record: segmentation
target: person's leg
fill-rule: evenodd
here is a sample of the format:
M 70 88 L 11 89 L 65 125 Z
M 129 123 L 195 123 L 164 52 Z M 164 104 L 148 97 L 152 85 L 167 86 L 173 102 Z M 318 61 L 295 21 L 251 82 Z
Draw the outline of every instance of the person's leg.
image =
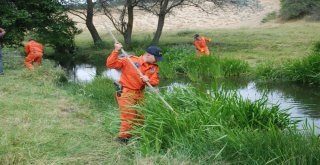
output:
M 4 70 L 3 72 L 3 67 L 2 54 L 2 49 L 0 46 L 0 74 L 3 74 Z
M 37 56 L 35 60 L 35 61 L 40 67 L 42 59 L 42 55 L 37 55 Z
M 123 92 L 120 97 L 117 97 L 117 99 L 119 107 L 121 124 L 120 125 L 119 136 L 117 137 L 122 138 L 130 138 L 132 135 L 128 132 L 132 129 L 133 121 L 137 113 L 137 111 L 132 108 L 136 101 L 132 98 L 132 93 L 128 92 Z
M 33 70 L 33 65 L 32 64 L 35 58 L 36 57 L 32 54 L 28 54 L 26 58 L 25 57 L 25 62 L 24 62 L 26 66 L 29 70 Z

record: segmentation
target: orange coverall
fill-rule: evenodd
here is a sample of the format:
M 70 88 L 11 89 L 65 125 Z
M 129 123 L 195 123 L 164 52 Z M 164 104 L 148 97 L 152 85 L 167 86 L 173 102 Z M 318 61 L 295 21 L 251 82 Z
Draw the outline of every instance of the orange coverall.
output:
M 203 37 L 199 37 L 196 39 L 194 39 L 194 43 L 197 50 L 197 56 L 199 57 L 203 55 L 203 54 L 207 56 L 208 56 L 210 52 L 209 51 L 208 46 L 207 48 L 206 42 L 210 42 L 211 40 L 211 39 Z
M 123 87 L 122 92 L 120 97 L 116 95 L 120 113 L 120 119 L 121 121 L 119 135 L 120 138 L 129 138 L 132 136 L 129 131 L 131 130 L 133 125 L 138 124 L 143 124 L 143 118 L 138 114 L 136 110 L 133 109 L 133 105 L 141 102 L 144 96 L 143 90 L 146 84 L 142 81 L 137 71 L 128 60 L 127 58 L 123 58 L 119 59 L 118 56 L 119 52 L 114 50 L 106 60 L 106 67 L 116 69 L 121 69 L 122 73 L 120 77 L 119 82 Z M 131 56 L 129 57 L 141 72 L 145 75 L 149 77 L 149 83 L 153 86 L 159 85 L 158 70 L 158 64 L 150 64 L 143 61 L 143 56 L 138 57 L 136 56 Z
M 33 62 L 37 62 L 39 66 L 41 63 L 41 62 L 43 54 L 43 45 L 33 40 L 30 40 L 25 46 L 25 51 L 27 55 L 26 59 L 25 57 L 25 62 L 24 62 L 27 68 L 31 70 L 33 69 L 33 65 L 32 64 Z

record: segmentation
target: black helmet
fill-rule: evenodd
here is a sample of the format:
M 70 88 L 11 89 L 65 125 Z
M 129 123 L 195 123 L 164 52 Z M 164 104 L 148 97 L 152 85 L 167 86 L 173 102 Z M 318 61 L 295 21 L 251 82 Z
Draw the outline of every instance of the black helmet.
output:
M 194 37 L 195 38 L 199 37 L 199 34 L 195 34 Z

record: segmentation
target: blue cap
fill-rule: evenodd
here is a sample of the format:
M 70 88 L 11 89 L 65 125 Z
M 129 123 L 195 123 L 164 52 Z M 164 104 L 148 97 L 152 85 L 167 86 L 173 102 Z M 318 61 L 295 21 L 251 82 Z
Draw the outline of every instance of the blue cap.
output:
M 150 54 L 154 55 L 157 61 L 163 61 L 162 55 L 162 51 L 159 47 L 153 46 L 151 46 L 147 48 L 146 52 Z

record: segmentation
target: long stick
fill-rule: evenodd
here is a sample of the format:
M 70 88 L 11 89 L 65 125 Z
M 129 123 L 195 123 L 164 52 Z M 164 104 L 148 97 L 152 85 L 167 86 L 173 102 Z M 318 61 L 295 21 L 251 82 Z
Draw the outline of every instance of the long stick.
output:
M 173 109 L 169 104 L 169 103 L 164 100 L 164 99 L 155 89 L 149 82 L 145 82 L 152 90 L 153 92 L 157 94 L 157 95 L 161 100 L 169 109 L 175 113 L 176 113 Z M 143 77 L 144 76 L 141 71 L 140 71 L 129 57 L 129 56 L 126 51 L 125 52 L 123 48 L 121 48 L 121 51 L 125 56 L 128 60 L 138 73 L 140 77 Z M 112 33 L 106 24 L 105 22 L 104 25 L 107 30 L 111 36 L 113 38 L 114 42 L 118 43 L 118 41 Z

